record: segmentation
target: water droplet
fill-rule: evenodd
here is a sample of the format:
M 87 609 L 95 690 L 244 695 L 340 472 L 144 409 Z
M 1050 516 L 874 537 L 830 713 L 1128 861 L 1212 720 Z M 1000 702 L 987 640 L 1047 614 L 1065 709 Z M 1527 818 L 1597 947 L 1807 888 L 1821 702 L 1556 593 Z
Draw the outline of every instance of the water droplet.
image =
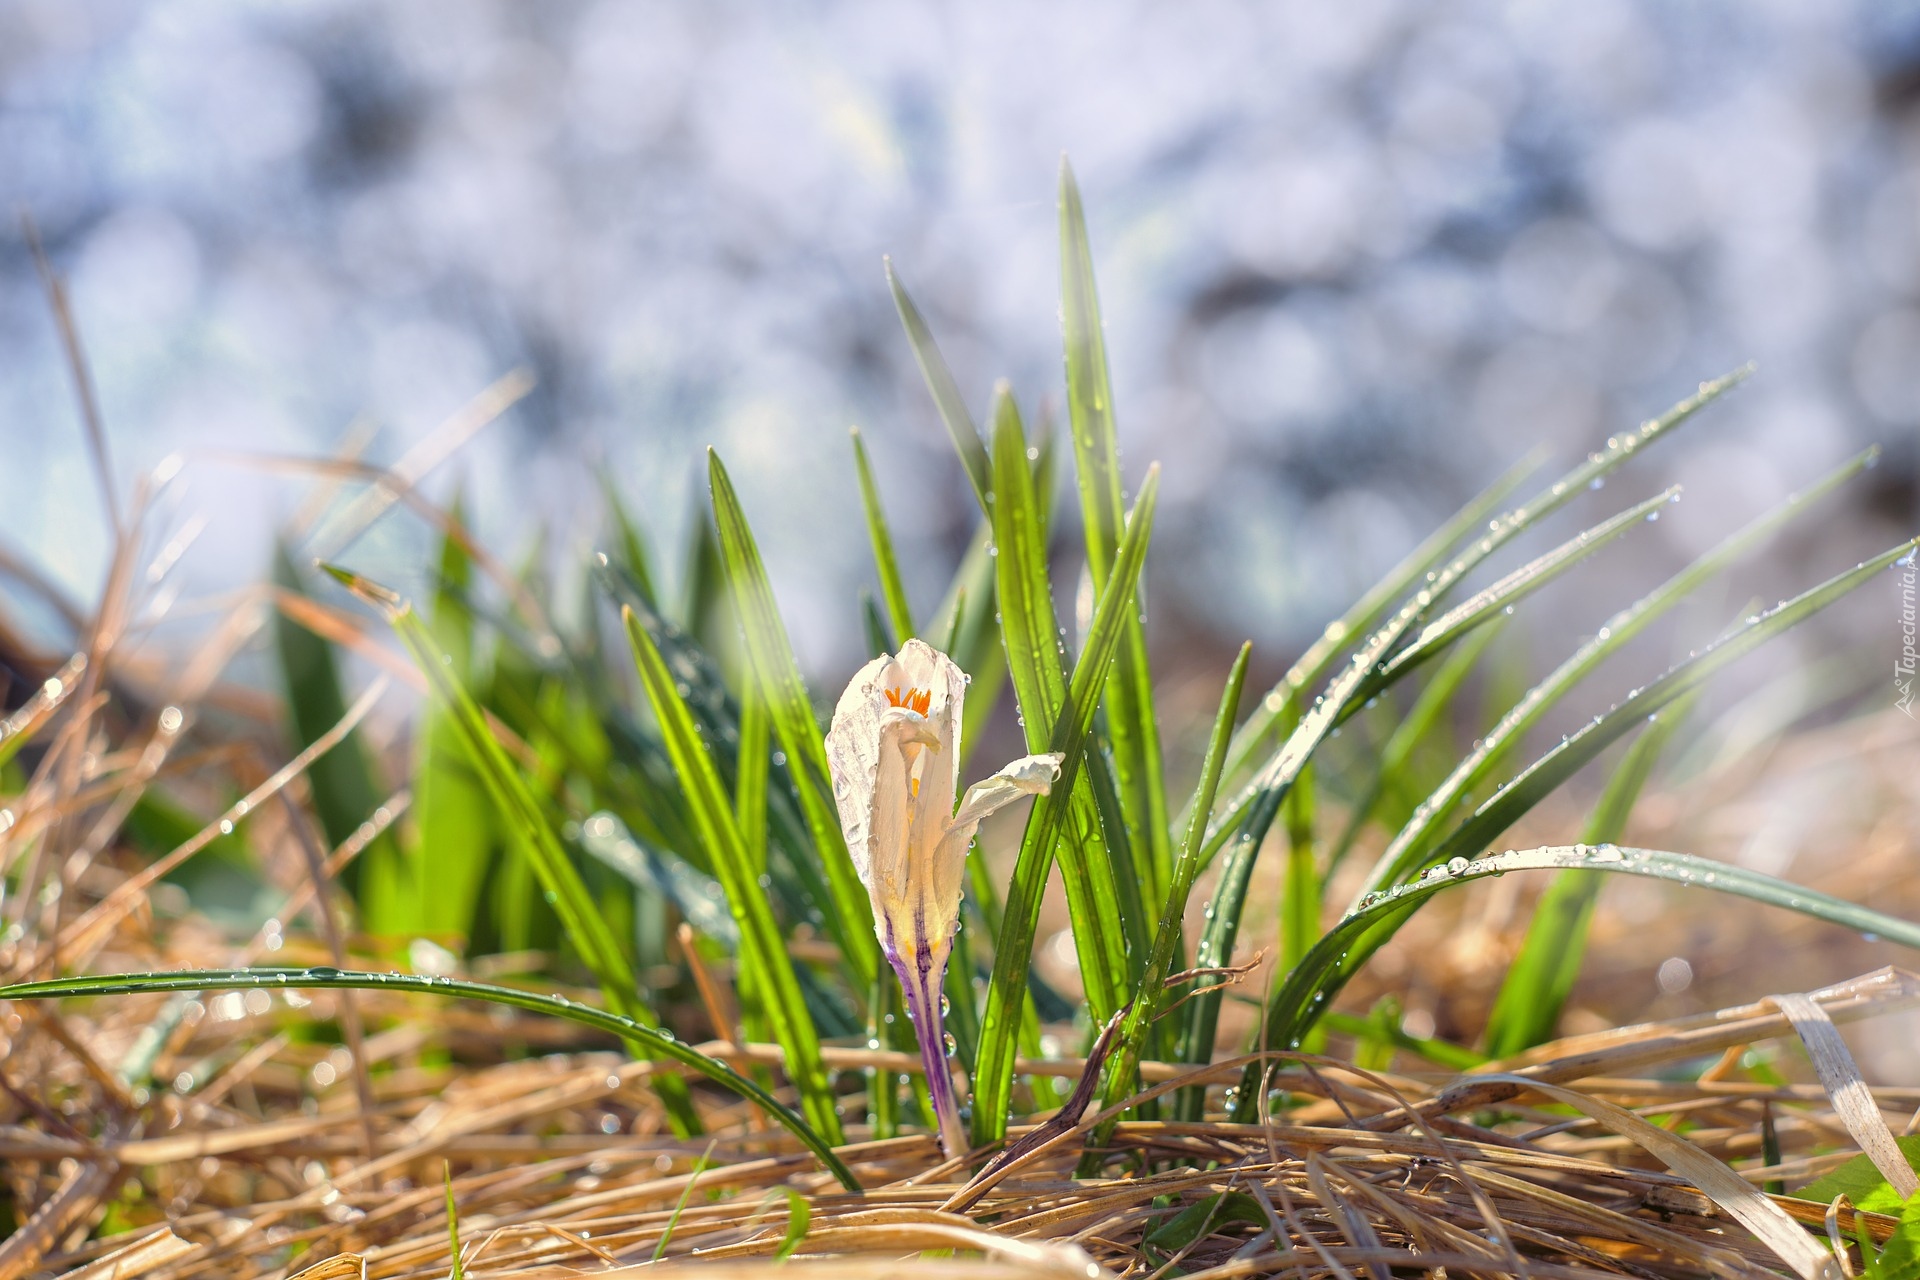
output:
M 1595 477 L 1590 481 L 1589 490 L 1599 490 L 1603 488 L 1605 482 L 1603 477 Z
M 1463 857 L 1457 856 L 1449 860 L 1446 867 L 1448 874 L 1455 876 L 1465 873 L 1469 868 L 1469 861 Z
M 955 1036 L 951 1033 L 945 1033 L 943 1037 L 943 1044 L 945 1056 L 950 1059 L 956 1057 L 958 1052 L 958 1045 Z
M 943 1018 L 951 1014 L 951 1001 L 948 995 L 943 992 L 940 997 L 940 1013 Z

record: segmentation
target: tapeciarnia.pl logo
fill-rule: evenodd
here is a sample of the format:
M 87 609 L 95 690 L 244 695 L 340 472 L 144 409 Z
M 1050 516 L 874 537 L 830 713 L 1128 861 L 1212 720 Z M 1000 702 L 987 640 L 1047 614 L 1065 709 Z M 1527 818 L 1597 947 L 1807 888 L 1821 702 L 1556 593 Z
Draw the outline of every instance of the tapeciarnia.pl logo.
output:
M 1914 715 L 1914 680 L 1917 660 L 1920 656 L 1916 651 L 1916 552 L 1910 552 L 1896 564 L 1901 571 L 1900 582 L 1901 605 L 1899 614 L 1902 636 L 1902 647 L 1896 659 L 1894 678 L 1897 696 L 1896 707 L 1910 718 Z

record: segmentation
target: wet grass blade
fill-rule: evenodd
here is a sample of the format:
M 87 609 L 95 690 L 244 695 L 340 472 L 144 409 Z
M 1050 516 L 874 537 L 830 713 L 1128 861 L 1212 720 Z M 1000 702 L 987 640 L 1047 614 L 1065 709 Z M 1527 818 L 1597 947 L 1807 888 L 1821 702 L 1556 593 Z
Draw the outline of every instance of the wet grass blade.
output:
M 1415 752 L 1444 721 L 1443 717 L 1489 645 L 1504 629 L 1502 618 L 1467 637 L 1451 651 L 1377 753 L 1375 770 L 1363 794 L 1353 803 L 1348 824 L 1328 857 L 1329 873 L 1343 861 L 1383 795 L 1393 794 L 1403 783 Z
M 1451 551 L 1475 531 L 1538 466 L 1537 460 L 1527 460 L 1509 470 L 1421 543 L 1357 601 L 1341 618 L 1329 624 L 1281 679 L 1259 701 L 1245 723 L 1235 732 L 1224 780 L 1228 785 L 1250 768 L 1254 756 L 1281 727 L 1287 708 L 1296 704 L 1304 690 L 1320 683 L 1343 644 L 1375 624 L 1392 603 L 1406 595 L 1420 579 L 1443 563 Z M 1179 820 L 1183 830 L 1189 816 L 1183 812 Z
M 527 779 L 496 738 L 479 706 L 453 672 L 427 627 L 403 600 L 381 586 L 342 569 L 327 570 L 363 599 L 381 609 L 431 686 L 436 699 L 449 711 L 494 806 L 519 845 L 522 857 L 567 933 L 568 940 L 598 982 L 604 1000 L 616 1012 L 647 1028 L 658 1027 L 658 1019 L 639 998 L 637 980 L 626 954 L 613 935 Z M 664 1075 L 655 1085 L 678 1133 L 698 1133 L 700 1126 L 683 1081 Z M 652 1038 L 631 1039 L 635 1052 L 648 1053 Z
M 1123 495 L 1111 385 L 1083 203 L 1071 168 L 1063 156 L 1059 180 L 1063 328 L 1068 406 L 1082 513 L 1088 569 L 1097 595 L 1108 583 L 1123 518 Z M 1136 609 L 1128 618 L 1116 669 L 1106 685 L 1105 709 L 1117 791 L 1124 814 L 1136 874 L 1149 900 L 1163 899 L 1171 872 L 1172 847 L 1162 759 L 1142 610 Z
M 887 281 L 909 341 L 940 416 L 954 443 L 980 505 L 986 508 L 992 489 L 992 467 L 986 447 L 965 405 L 963 396 L 922 315 L 900 281 L 889 257 L 886 261 Z
M 1747 553 L 1787 521 L 1811 508 L 1813 503 L 1873 464 L 1878 449 L 1863 452 L 1809 488 L 1790 497 L 1717 545 L 1646 596 L 1613 616 L 1555 670 L 1531 688 L 1419 807 L 1376 862 L 1360 892 L 1377 891 L 1400 881 L 1417 869 L 1456 805 L 1482 783 L 1543 717 L 1605 660 L 1727 566 Z
M 1484 1042 L 1489 1057 L 1505 1058 L 1551 1039 L 1566 1001 L 1579 974 L 1589 928 L 1604 877 L 1593 871 L 1560 871 L 1535 905 L 1523 944 L 1509 967 L 1489 1016 Z M 1634 741 L 1611 776 L 1583 834 L 1582 844 L 1616 843 L 1658 759 L 1699 695 L 1698 689 L 1654 717 L 1653 724 Z
M 759 857 L 748 847 L 709 749 L 652 638 L 629 610 L 623 617 L 642 681 L 687 798 L 697 833 L 709 851 L 741 939 L 740 956 L 785 1054 L 787 1071 L 799 1091 L 803 1110 L 816 1130 L 834 1144 L 842 1140 L 832 1092 L 819 1051 L 818 1033 L 809 1013 L 764 886 L 764 845 Z
M 1641 688 L 1632 691 L 1608 713 L 1594 718 L 1490 797 L 1463 825 L 1436 848 L 1429 861 L 1446 862 L 1457 856 L 1472 856 L 1498 838 L 1515 821 L 1612 742 L 1636 728 L 1669 704 L 1756 647 L 1828 606 L 1920 545 L 1918 538 L 1882 553 L 1771 609 L 1749 617 L 1743 625 Z
M 882 596 L 895 641 L 903 642 L 916 634 L 889 527 L 861 433 L 855 427 L 850 433 L 853 446 L 862 500 Z
M 1133 992 L 1131 1006 L 1106 1071 L 1101 1094 L 1103 1108 L 1114 1104 L 1134 1089 L 1138 1066 L 1166 995 L 1165 986 L 1182 945 L 1183 923 L 1190 892 L 1200 867 L 1200 854 L 1205 834 L 1205 818 L 1222 775 L 1252 649 L 1249 642 L 1242 647 L 1229 674 L 1208 743 L 1190 810 L 1189 824 L 1173 872 L 1148 962 Z M 1096 1150 L 1105 1147 L 1119 1119 L 1117 1115 L 1097 1128 L 1087 1145 Z M 1084 1174 L 1092 1175 L 1100 1158 L 1092 1155 L 1082 1167 Z
M 1122 539 L 1109 589 L 1101 599 L 1045 747 L 1063 754 L 1062 772 L 1051 793 L 1035 804 L 1020 847 L 999 932 L 983 1017 L 975 1085 L 973 1132 L 976 1143 L 991 1142 L 1004 1135 L 1014 1072 L 1014 1051 L 1027 1001 L 1027 983 L 1040 907 L 1059 834 L 1077 800 L 1082 758 L 1104 683 L 1118 645 L 1148 545 L 1158 487 L 1158 467 L 1149 469 Z M 1030 588 L 1010 582 L 1019 570 L 1003 562 L 1000 573 L 1003 623 L 1012 657 L 1014 627 L 1005 625 L 1008 599 L 1021 601 Z M 1002 562 L 1017 553 L 1005 540 L 1016 533 L 1013 516 L 997 511 L 996 539 Z M 1106 920 L 1075 917 L 1075 935 L 1085 930 L 1110 942 L 1117 933 Z M 1034 514 L 1016 486 L 1013 494 L 1001 493 L 996 505 L 1027 507 L 1020 521 L 1031 521 Z M 1010 472 L 1017 446 L 1011 435 L 996 440 L 1005 452 L 1002 469 Z M 1041 656 L 1057 664 L 1057 650 L 1048 646 Z M 1050 644 L 1058 631 L 1051 631 L 1037 643 Z M 1031 742 L 1035 727 L 1030 718 L 1028 728 Z
M 1433 658 L 1461 636 L 1510 610 L 1517 604 L 1622 535 L 1658 517 L 1661 510 L 1679 499 L 1680 489 L 1677 485 L 1588 529 L 1481 590 L 1422 629 L 1418 635 L 1356 689 L 1348 701 L 1352 709 L 1417 666 Z
M 1239 839 L 1258 845 L 1277 810 L 1277 800 L 1268 793 L 1286 788 L 1332 726 L 1356 709 L 1355 696 L 1364 685 L 1378 691 L 1372 680 L 1375 671 L 1440 599 L 1503 545 L 1597 484 L 1634 454 L 1669 433 L 1747 376 L 1751 369 L 1745 368 L 1701 386 L 1700 392 L 1635 430 L 1609 439 L 1609 444 L 1519 507 L 1488 521 L 1485 534 L 1460 552 L 1441 569 L 1427 571 L 1425 583 L 1353 653 L 1349 665 L 1338 673 L 1256 777 L 1217 817 L 1209 845 L 1210 851 L 1237 831 Z
M 1712 889 L 1793 911 L 1858 933 L 1872 933 L 1900 945 L 1920 950 L 1920 925 L 1740 867 L 1679 853 L 1606 845 L 1568 845 L 1498 853 L 1473 861 L 1463 858 L 1433 868 L 1420 879 L 1375 896 L 1332 928 L 1279 990 L 1268 1007 L 1266 1048 L 1295 1047 L 1320 1013 L 1371 954 L 1423 904 L 1437 893 L 1519 871 L 1588 870 L 1653 878 L 1689 887 Z M 1242 1124 L 1254 1118 L 1260 1081 L 1257 1066 L 1244 1082 L 1233 1118 Z
M 1268 1010 L 1268 1047 L 1290 1046 L 1288 1037 L 1298 1037 L 1348 978 L 1392 935 L 1425 895 L 1401 896 L 1399 890 L 1443 881 L 1479 864 L 1472 860 L 1514 822 L 1603 749 L 1737 658 L 1826 606 L 1920 546 L 1918 538 L 1881 554 L 1764 613 L 1646 686 L 1633 691 L 1610 712 L 1591 721 L 1494 794 L 1426 859 L 1432 863 L 1419 879 L 1381 891 L 1369 891 L 1276 991 Z M 1338 964 L 1328 968 L 1321 954 L 1330 938 L 1342 938 Z M 1384 919 L 1374 908 L 1383 901 L 1394 903 L 1399 914 Z M 1365 929 L 1351 929 L 1348 922 L 1363 917 L 1372 923 Z M 1716 868 L 1723 888 L 1729 881 L 1729 868 Z M 1811 901 L 1820 896 L 1783 886 Z M 1782 883 L 1759 877 L 1771 886 Z
M 1033 483 L 1024 431 L 1012 397 L 1003 384 L 997 391 L 993 446 L 995 470 L 994 547 L 1002 636 L 1029 752 L 1047 752 L 1067 704 L 1068 684 L 1048 565 L 1048 526 Z M 1102 823 L 1101 806 L 1086 760 L 1054 784 L 1069 804 L 1057 858 L 1072 920 L 1074 942 L 1090 1010 L 1097 1022 L 1111 1015 L 1127 997 L 1128 923 L 1139 932 L 1139 897 L 1130 866 L 1115 867 L 1113 826 Z M 1124 904 L 1122 884 L 1136 891 Z
M 840 940 L 856 991 L 869 990 L 879 962 L 870 903 L 849 855 L 833 798 L 822 732 L 797 665 L 756 544 L 726 470 L 717 455 L 709 451 L 709 478 L 722 555 L 744 633 L 746 650 L 801 805 L 803 816 L 825 870 L 831 897 L 830 906 L 840 921 L 833 934 Z
M 447 998 L 470 999 L 568 1020 L 644 1046 L 649 1060 L 677 1062 L 759 1107 L 816 1155 L 844 1188 L 857 1193 L 861 1186 L 830 1146 L 805 1120 L 750 1080 L 724 1064 L 675 1039 L 670 1033 L 619 1014 L 564 998 L 447 977 L 347 971 L 318 967 L 306 969 L 235 969 L 73 977 L 0 988 L 0 1000 L 44 999 L 258 988 L 269 990 L 343 989 L 417 993 Z

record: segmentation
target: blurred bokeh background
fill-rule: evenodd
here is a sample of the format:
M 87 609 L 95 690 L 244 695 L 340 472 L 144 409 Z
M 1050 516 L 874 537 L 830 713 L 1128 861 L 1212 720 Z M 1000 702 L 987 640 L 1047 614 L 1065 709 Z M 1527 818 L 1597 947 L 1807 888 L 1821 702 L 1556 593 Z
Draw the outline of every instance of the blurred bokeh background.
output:
M 1631 498 L 1683 479 L 1688 499 L 1598 571 L 1640 585 L 1872 440 L 1890 447 L 1871 483 L 1777 548 L 1756 592 L 1788 594 L 1914 527 L 1920 343 L 1920 7 L 1910 3 L 1331 0 L 1325 3 L 809 4 L 312 0 L 0 1 L 0 498 L 6 542 L 83 600 L 95 595 L 109 545 L 55 333 L 14 213 L 29 212 L 72 289 L 122 483 L 178 452 L 190 463 L 170 518 L 210 521 L 181 572 L 189 596 L 260 577 L 292 484 L 221 459 L 235 449 L 325 454 L 357 426 L 376 431 L 368 456 L 390 461 L 508 368 L 530 367 L 539 388 L 427 485 L 440 498 L 462 489 L 482 536 L 505 553 L 576 556 L 598 532 L 596 476 L 611 478 L 670 551 L 687 529 L 702 445 L 721 448 L 757 521 L 804 661 L 830 671 L 858 656 L 854 592 L 870 575 L 845 434 L 852 422 L 868 433 L 922 610 L 931 607 L 972 525 L 971 501 L 900 332 L 881 269 L 889 253 L 931 320 L 978 414 L 1005 375 L 1033 417 L 1060 405 L 1054 187 L 1059 156 L 1070 154 L 1088 199 L 1130 476 L 1161 457 L 1168 491 L 1150 587 L 1159 642 L 1208 648 L 1252 634 L 1277 662 L 1471 493 L 1536 446 L 1560 465 L 1744 360 L 1761 375 L 1678 445 L 1634 468 Z M 1898 642 L 1884 592 L 1852 624 L 1876 669 Z M 1574 631 L 1631 597 L 1625 586 L 1564 596 Z M 399 518 L 363 555 L 417 561 L 428 540 Z

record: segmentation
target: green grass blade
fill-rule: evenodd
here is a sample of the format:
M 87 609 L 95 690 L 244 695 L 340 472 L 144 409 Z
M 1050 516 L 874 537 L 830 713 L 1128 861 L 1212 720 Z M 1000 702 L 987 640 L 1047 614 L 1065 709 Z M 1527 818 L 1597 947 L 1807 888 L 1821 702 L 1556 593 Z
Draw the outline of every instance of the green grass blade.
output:
M 947 598 L 929 632 L 943 634 L 947 642 L 942 649 L 975 678 L 965 698 L 960 749 L 963 773 L 1008 684 L 998 617 L 991 524 L 983 523 L 959 565 Z
M 916 634 L 889 527 L 861 433 L 856 426 L 850 432 L 865 515 L 883 599 L 895 641 L 903 642 Z
M 1102 1084 L 1102 1108 L 1113 1105 L 1135 1088 L 1138 1065 L 1165 997 L 1164 987 L 1180 948 L 1187 902 L 1200 867 L 1200 854 L 1205 834 L 1205 815 L 1211 811 L 1213 794 L 1222 775 L 1252 649 L 1244 643 L 1228 676 L 1195 789 L 1188 828 L 1172 872 L 1169 889 L 1155 935 L 1152 953 L 1133 993 L 1131 1006 Z M 1088 1145 L 1095 1149 L 1104 1148 L 1118 1120 L 1117 1116 L 1097 1128 Z
M 707 512 L 697 506 L 691 516 L 679 617 L 680 626 L 716 663 L 730 672 L 737 672 L 739 659 L 738 632 L 717 534 Z
M 746 649 L 801 804 L 806 824 L 825 869 L 833 908 L 843 925 L 833 931 L 842 944 L 856 990 L 869 990 L 879 962 L 870 902 L 849 855 L 834 802 L 823 737 L 798 667 L 756 544 L 726 470 L 717 455 L 709 451 L 709 478 L 722 554 L 744 632 Z
M 750 685 L 743 693 L 736 767 L 735 816 L 749 864 L 757 875 L 764 874 L 768 863 L 768 783 L 770 767 L 770 725 L 765 705 L 756 686 Z
M 1048 528 L 1033 485 L 1026 440 L 1017 409 L 1004 384 L 997 391 L 993 445 L 995 469 L 994 544 L 1001 626 L 1007 660 L 1030 752 L 1045 752 L 1067 703 L 1068 686 L 1048 567 Z M 1065 834 L 1057 852 L 1082 977 L 1095 1023 L 1104 1021 L 1126 998 L 1128 916 L 1121 902 L 1122 877 L 1116 876 L 1110 855 L 1115 832 L 1101 823 L 1099 800 L 1084 764 L 1069 775 L 1064 772 L 1054 789 L 1070 797 Z M 1140 925 L 1136 910 L 1130 923 Z
M 416 844 L 411 857 L 417 876 L 415 895 L 421 930 L 442 938 L 471 939 L 477 922 L 487 873 L 494 858 L 497 821 L 479 774 L 468 753 L 451 710 L 434 701 L 424 711 L 415 768 L 414 808 Z M 473 578 L 471 559 L 455 538 L 444 538 L 429 627 L 436 643 L 450 660 L 450 672 L 464 687 L 473 685 L 474 614 L 467 597 Z
M 279 667 L 286 689 L 286 705 L 295 747 L 303 750 L 333 728 L 345 715 L 348 703 L 342 689 L 333 647 L 327 640 L 298 623 L 283 610 L 275 610 L 273 623 Z M 381 801 L 359 734 L 355 731 L 310 765 L 306 774 L 313 807 L 330 845 L 336 847 L 353 836 Z M 338 882 L 360 904 L 369 881 L 394 874 L 401 858 L 391 832 L 383 832 L 359 857 L 342 869 Z M 275 544 L 273 572 L 275 584 L 295 594 L 310 595 L 284 544 Z
M 1430 869 L 1422 878 L 1374 896 L 1330 930 L 1275 995 L 1268 1008 L 1266 1048 L 1294 1048 L 1323 1009 L 1372 953 L 1430 898 L 1440 892 L 1518 871 L 1589 870 L 1654 878 L 1689 887 L 1713 889 L 1796 912 L 1856 932 L 1874 934 L 1902 946 L 1920 949 L 1920 925 L 1733 865 L 1678 853 L 1608 845 L 1569 845 L 1498 853 L 1473 861 L 1462 858 Z M 1234 1118 L 1243 1123 L 1254 1117 L 1260 1076 L 1256 1069 L 1243 1085 Z
M 1315 848 L 1314 771 L 1311 762 L 1303 767 L 1287 791 L 1282 807 L 1283 823 L 1288 839 L 1282 907 L 1281 950 L 1282 964 L 1289 968 L 1303 956 L 1320 934 L 1322 904 Z
M 1490 1014 L 1484 1040 L 1489 1057 L 1505 1058 L 1551 1039 L 1566 1001 L 1579 974 L 1588 931 L 1604 876 L 1592 871 L 1569 871 L 1556 874 L 1534 909 L 1523 944 L 1509 967 Z M 1651 726 L 1635 740 L 1613 772 L 1582 837 L 1582 844 L 1616 843 L 1657 760 L 1699 695 L 1698 689 L 1655 717 Z
M 1429 861 L 1442 862 L 1483 850 L 1515 821 L 1602 750 L 1720 670 L 1773 637 L 1829 605 L 1919 546 L 1920 538 L 1899 545 L 1765 612 L 1749 617 L 1743 625 L 1641 688 L 1629 692 L 1611 711 L 1590 721 L 1490 797 L 1461 827 L 1437 846 Z
M 1612 712 L 1594 719 L 1497 792 L 1427 858 L 1432 864 L 1420 878 L 1384 891 L 1370 891 L 1277 990 L 1268 1010 L 1268 1048 L 1290 1045 L 1270 1028 L 1292 1028 L 1286 1034 L 1298 1037 L 1356 969 L 1397 930 L 1405 914 L 1385 921 L 1367 910 L 1382 901 L 1401 903 L 1409 914 L 1420 899 L 1394 897 L 1399 888 L 1426 885 L 1478 864 L 1471 860 L 1535 804 L 1606 747 L 1737 658 L 1834 601 L 1920 545 L 1917 539 L 1900 545 L 1764 613 L 1646 686 L 1631 692 Z M 1338 965 L 1330 969 L 1315 959 L 1337 934 L 1342 940 Z M 1373 923 L 1366 929 L 1350 929 L 1347 922 L 1363 916 Z M 1729 878 L 1724 869 L 1717 878 L 1724 884 Z
M 560 997 L 447 977 L 350 971 L 317 967 L 305 969 L 234 969 L 72 977 L 0 988 L 0 1001 L 253 988 L 273 990 L 349 989 L 406 992 L 479 1001 L 564 1019 L 646 1046 L 648 1059 L 679 1063 L 759 1107 L 813 1152 L 846 1190 L 858 1192 L 861 1186 L 828 1144 L 802 1118 L 734 1069 L 675 1039 L 671 1033 L 619 1014 Z
M 783 1186 L 771 1189 L 761 1199 L 762 1208 L 776 1199 L 786 1200 L 788 1216 L 787 1226 L 780 1244 L 772 1255 L 772 1262 L 777 1265 L 787 1260 L 804 1241 L 810 1229 L 811 1211 L 807 1199 L 793 1188 Z
M 610 930 L 523 773 L 494 736 L 483 711 L 453 673 L 428 628 L 403 600 L 384 588 L 342 569 L 327 570 L 360 596 L 380 608 L 427 679 L 436 699 L 450 712 L 495 809 L 509 827 L 520 848 L 524 864 L 536 876 L 543 894 L 566 931 L 567 939 L 596 978 L 604 1000 L 618 1013 L 644 1026 L 658 1027 L 658 1019 L 638 996 L 637 980 L 627 956 Z M 655 1085 L 677 1132 L 698 1133 L 700 1126 L 683 1081 L 663 1076 Z M 646 1052 L 651 1040 L 643 1038 L 630 1041 L 637 1052 Z
M 1427 572 L 1425 584 L 1359 647 L 1348 666 L 1337 674 L 1291 734 L 1248 787 L 1235 797 L 1216 821 L 1209 849 L 1231 836 L 1258 845 L 1277 810 L 1266 793 L 1286 788 L 1332 726 L 1356 709 L 1355 695 L 1372 681 L 1373 673 L 1437 602 L 1500 547 L 1599 482 L 1637 452 L 1671 432 L 1748 375 L 1746 368 L 1703 385 L 1697 394 L 1635 430 L 1610 439 L 1606 448 L 1598 451 L 1521 506 L 1488 521 L 1486 533 L 1455 556 L 1444 568 Z
M 804 1112 L 815 1129 L 836 1145 L 842 1139 L 832 1091 L 820 1055 L 818 1036 L 762 883 L 764 861 L 757 860 L 746 845 L 712 755 L 652 638 L 629 610 L 624 616 L 640 677 L 683 785 L 697 832 L 709 850 L 741 939 L 740 956 L 785 1054 L 788 1073 L 799 1091 Z
M 1492 641 L 1505 629 L 1502 618 L 1474 633 L 1455 646 L 1378 752 L 1376 768 L 1364 792 L 1353 804 L 1348 824 L 1328 858 L 1329 873 L 1343 861 L 1382 796 L 1393 793 L 1403 782 L 1415 751 L 1442 723 L 1446 711 Z
M 1414 1037 L 1395 1026 L 1385 1027 L 1370 1018 L 1336 1012 L 1323 1014 L 1320 1021 L 1328 1030 L 1356 1037 L 1374 1037 L 1393 1047 L 1456 1071 L 1469 1071 L 1487 1061 L 1487 1056 L 1472 1049 L 1439 1039 Z
M 1145 558 L 1158 488 L 1158 467 L 1149 469 L 1122 539 L 1109 588 L 1102 598 L 1073 671 L 1061 712 L 1052 720 L 1047 749 L 1063 754 L 1061 775 L 1050 794 L 1035 804 L 1020 847 L 1002 919 L 983 1017 L 975 1085 L 973 1132 L 976 1142 L 991 1142 L 1004 1135 L 1014 1072 L 1014 1051 L 1028 997 L 1027 982 L 1041 902 L 1060 829 L 1077 803 L 1080 766 L 1102 689 L 1122 634 L 1124 617 L 1133 609 L 1132 594 Z M 1005 539 L 1015 532 L 1011 517 L 997 512 L 996 540 L 1002 562 L 1015 553 Z M 1076 936 L 1084 929 L 1111 940 L 1115 932 L 1104 921 L 1074 918 Z M 1001 565 L 1001 599 L 1009 599 L 1009 581 L 1020 571 L 1008 563 Z M 1023 505 L 1018 485 L 1011 494 L 1002 493 L 996 505 Z M 1013 440 L 1000 441 L 1010 452 Z M 1035 727 L 1029 718 L 1030 741 Z
M 1097 594 L 1106 587 L 1119 539 L 1124 508 L 1112 394 L 1089 240 L 1081 198 L 1071 168 L 1062 157 L 1059 208 L 1062 272 L 1062 318 L 1069 414 L 1079 487 L 1088 567 Z M 1142 613 L 1136 609 L 1128 619 L 1116 670 L 1106 685 L 1106 721 L 1116 782 L 1134 862 L 1134 873 L 1149 898 L 1162 899 L 1171 873 L 1172 851 L 1163 762 Z
M 466 1280 L 459 1239 L 458 1215 L 449 1162 L 443 1160 L 443 1177 L 450 1252 L 450 1280 Z
M 1357 601 L 1342 617 L 1329 624 L 1281 679 L 1262 698 L 1234 736 L 1225 777 L 1227 784 L 1246 773 L 1255 755 L 1282 725 L 1289 707 L 1296 706 L 1305 689 L 1318 685 L 1345 643 L 1374 625 L 1385 611 L 1427 574 L 1437 570 L 1452 550 L 1477 529 L 1538 466 L 1538 461 L 1529 459 L 1509 470 L 1421 543 Z M 1190 815 L 1181 813 L 1182 830 Z
M 1457 804 L 1481 784 L 1537 723 L 1600 664 L 1723 569 L 1747 553 L 1778 528 L 1872 464 L 1878 450 L 1870 450 L 1854 458 L 1803 492 L 1793 495 L 1717 545 L 1639 601 L 1610 618 L 1604 626 L 1515 705 L 1426 800 L 1378 859 L 1360 892 L 1376 891 L 1403 879 L 1419 866 Z
M 612 520 L 618 564 L 631 578 L 640 594 L 649 606 L 657 611 L 661 606 L 661 600 L 655 585 L 657 579 L 653 569 L 651 552 L 644 534 L 626 509 L 611 478 L 603 471 L 600 478 L 605 505 Z
M 886 259 L 887 280 L 909 341 L 940 416 L 952 439 L 982 508 L 987 507 L 992 489 L 992 468 L 986 447 L 967 409 L 956 382 L 923 317 L 896 275 L 891 259 Z
M 863 587 L 858 591 L 863 633 L 869 658 L 890 655 L 896 651 L 897 645 L 889 623 L 870 591 Z
M 1427 625 L 1417 636 L 1357 688 L 1348 700 L 1350 710 L 1417 666 L 1433 658 L 1461 636 L 1512 609 L 1518 603 L 1626 533 L 1658 517 L 1661 510 L 1679 499 L 1680 489 L 1675 486 L 1588 529 L 1501 578 Z
M 664 1255 L 702 1172 L 711 1167 L 710 1160 L 717 1141 L 709 1143 L 702 1155 L 695 1161 L 687 1182 L 673 1209 L 651 1256 L 650 1263 L 658 1263 Z

